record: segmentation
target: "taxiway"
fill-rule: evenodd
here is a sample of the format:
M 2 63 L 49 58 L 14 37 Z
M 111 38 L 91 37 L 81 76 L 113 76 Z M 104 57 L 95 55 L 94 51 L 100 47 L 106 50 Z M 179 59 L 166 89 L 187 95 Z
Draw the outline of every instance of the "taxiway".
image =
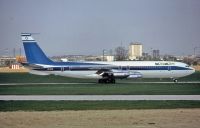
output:
M 17 101 L 24 101 L 28 100 L 35 101 L 63 101 L 61 100 L 68 101 L 130 101 L 147 100 L 200 100 L 200 95 L 0 95 L 0 100 L 8 101 L 12 100 Z

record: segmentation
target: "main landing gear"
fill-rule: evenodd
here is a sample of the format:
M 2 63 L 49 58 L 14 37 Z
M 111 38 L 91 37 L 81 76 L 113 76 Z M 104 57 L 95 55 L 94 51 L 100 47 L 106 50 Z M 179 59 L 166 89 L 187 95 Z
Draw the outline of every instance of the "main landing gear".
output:
M 113 74 L 111 73 L 104 73 L 103 76 L 103 78 L 98 80 L 98 83 L 104 83 L 108 84 L 109 83 L 114 84 L 115 82 L 115 78 Z

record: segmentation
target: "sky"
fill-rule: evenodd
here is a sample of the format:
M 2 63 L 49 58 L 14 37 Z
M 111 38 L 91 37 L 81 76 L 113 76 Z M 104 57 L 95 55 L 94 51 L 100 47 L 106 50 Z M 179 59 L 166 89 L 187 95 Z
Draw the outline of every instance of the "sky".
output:
M 0 55 L 11 54 L 15 47 L 17 55 L 20 47 L 23 51 L 23 46 L 20 36 L 21 32 L 25 32 L 40 33 L 32 36 L 38 41 L 40 46 L 48 56 L 67 55 L 75 54 L 76 55 L 101 55 L 103 49 L 114 49 L 121 45 L 127 48 L 130 42 L 139 42 L 143 44 L 144 52 L 151 52 L 152 49 L 159 49 L 161 54 L 182 55 L 194 54 L 194 47 L 200 47 L 200 0 L 0 0 Z

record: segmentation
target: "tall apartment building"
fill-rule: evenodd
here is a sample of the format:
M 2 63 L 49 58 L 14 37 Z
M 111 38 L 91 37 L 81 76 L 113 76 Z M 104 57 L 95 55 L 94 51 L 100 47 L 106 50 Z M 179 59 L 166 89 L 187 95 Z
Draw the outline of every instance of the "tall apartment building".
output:
M 159 58 L 160 56 L 160 51 L 158 50 L 153 50 L 153 58 Z
M 138 60 L 141 56 L 142 58 L 142 55 L 143 47 L 141 43 L 135 42 L 137 43 L 130 43 L 129 48 L 129 60 Z

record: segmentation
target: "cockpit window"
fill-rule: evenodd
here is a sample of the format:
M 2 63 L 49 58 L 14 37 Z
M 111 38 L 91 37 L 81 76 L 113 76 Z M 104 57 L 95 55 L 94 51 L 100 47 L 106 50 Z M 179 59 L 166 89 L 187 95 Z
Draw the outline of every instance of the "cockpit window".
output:
M 187 67 L 189 67 L 189 65 L 184 66 Z

